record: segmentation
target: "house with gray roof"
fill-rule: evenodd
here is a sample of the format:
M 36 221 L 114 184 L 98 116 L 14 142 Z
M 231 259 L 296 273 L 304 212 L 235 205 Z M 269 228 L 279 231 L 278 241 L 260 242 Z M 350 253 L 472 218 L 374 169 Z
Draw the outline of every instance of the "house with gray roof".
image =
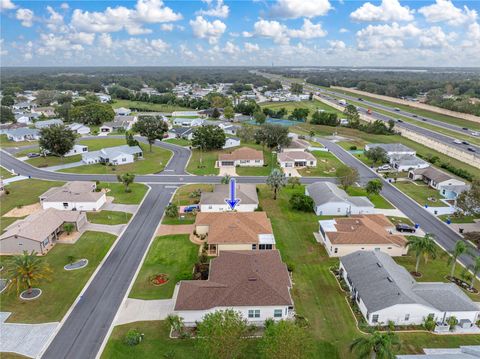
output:
M 409 171 L 414 169 L 425 168 L 431 165 L 427 162 L 414 155 L 408 154 L 406 155 L 394 155 L 390 157 L 390 162 L 393 168 L 400 172 L 404 172 Z
M 229 185 L 225 184 L 226 185 L 215 185 L 213 192 L 202 192 L 200 200 L 200 212 L 223 212 L 231 210 L 229 206 L 224 200 L 230 198 Z M 238 212 L 254 212 L 258 207 L 259 202 L 255 184 L 244 184 L 236 183 L 236 198 L 240 199 L 240 203 L 236 206 L 235 210 Z
M 203 125 L 205 120 L 204 120 L 200 118 L 192 118 L 178 117 L 173 119 L 172 124 L 173 122 L 173 126 L 190 127 L 195 127 Z
M 340 273 L 350 290 L 352 299 L 356 301 L 361 312 L 369 325 L 386 325 L 391 320 L 397 325 L 421 325 L 428 316 L 433 316 L 436 322 L 445 323 L 452 315 L 465 325 L 474 326 L 479 319 L 480 313 L 480 306 L 474 302 L 454 283 L 428 282 L 417 282 L 404 267 L 400 266 L 387 254 L 381 251 L 357 251 L 340 258 Z
M 314 210 L 317 215 L 336 215 L 340 216 L 344 215 L 363 214 L 368 214 L 375 213 L 373 204 L 367 197 L 361 196 L 349 196 L 345 191 L 341 189 L 333 183 L 329 182 L 316 182 L 309 185 L 305 188 L 305 194 L 311 197 L 314 202 Z
M 16 142 L 26 141 L 33 140 L 38 140 L 40 136 L 39 137 L 39 132 L 37 129 L 23 128 L 16 128 L 9 130 L 5 130 L 4 133 L 7 137 L 10 140 Z
M 461 346 L 457 348 L 423 348 L 424 354 L 420 354 L 398 355 L 395 357 L 398 359 L 480 359 L 480 345 L 470 345 L 468 346 Z
M 379 143 L 373 143 L 365 145 L 365 151 L 367 151 L 374 148 L 382 148 L 386 153 L 389 158 L 392 156 L 397 155 L 411 155 L 415 156 L 416 155 L 416 151 L 411 149 L 408 147 L 400 143 L 385 143 L 387 144 Z
M 106 164 L 121 165 L 125 164 L 132 163 L 137 159 L 143 157 L 143 150 L 138 146 L 134 146 L 123 145 L 119 146 L 105 148 L 97 151 L 82 153 L 82 161 L 87 164 L 103 163 Z
M 35 122 L 35 128 L 40 129 L 50 127 L 56 125 L 63 125 L 63 121 L 59 119 L 51 119 L 47 120 L 39 121 Z
M 169 138 L 180 138 L 188 140 L 192 140 L 193 136 L 193 133 L 194 129 L 190 127 L 174 127 L 168 131 Z
M 431 187 L 438 190 L 443 197 L 447 199 L 455 200 L 459 194 L 471 187 L 465 183 L 465 182 L 442 171 L 434 167 L 430 166 L 425 168 L 421 168 L 409 171 L 408 177 L 413 180 L 418 180 L 422 181 L 427 184 Z

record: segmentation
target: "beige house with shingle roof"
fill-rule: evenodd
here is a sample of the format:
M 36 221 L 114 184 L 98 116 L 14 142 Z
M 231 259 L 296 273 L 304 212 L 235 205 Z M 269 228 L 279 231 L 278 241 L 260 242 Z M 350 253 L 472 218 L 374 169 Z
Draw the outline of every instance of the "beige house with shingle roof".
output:
M 221 251 L 242 250 L 270 250 L 275 249 L 275 240 L 271 224 L 265 212 L 235 212 L 205 213 L 199 212 L 196 217 L 194 233 L 198 236 L 206 236 L 206 242 L 208 246 L 208 251 L 210 255 L 219 255 Z
M 200 200 L 200 212 L 222 212 L 231 211 L 230 206 L 224 201 L 230 197 L 229 189 L 229 185 L 215 185 L 213 192 L 202 192 Z M 240 212 L 252 212 L 258 208 L 259 202 L 255 184 L 236 184 L 236 198 L 240 199 L 239 204 L 235 207 L 235 211 Z
M 401 235 L 393 233 L 395 226 L 384 215 L 378 214 L 371 214 L 369 215 L 354 215 L 350 217 L 345 217 L 319 221 L 319 235 L 330 257 L 341 257 L 360 250 L 367 251 L 379 250 L 393 256 L 401 256 L 407 254 L 407 241 L 405 237 Z
M 317 167 L 317 160 L 315 156 L 308 152 L 300 151 L 291 151 L 287 152 L 282 152 L 277 155 L 277 160 L 280 165 L 280 167 L 285 168 L 296 168 L 313 167 Z
M 263 152 L 261 151 L 246 147 L 242 147 L 235 150 L 228 154 L 220 154 L 217 163 L 217 167 L 236 166 L 246 166 L 250 167 L 255 166 L 259 167 L 264 165 L 264 161 Z
M 50 208 L 31 215 L 24 219 L 17 221 L 10 225 L 0 237 L 0 255 L 7 255 L 20 254 L 25 250 L 29 252 L 34 251 L 42 255 L 46 254 L 55 244 L 59 236 L 63 231 L 64 224 L 69 223 L 73 224 L 75 232 L 79 230 L 87 223 L 86 213 L 77 211 L 62 211 Z
M 95 192 L 96 186 L 95 182 L 81 181 L 72 181 L 74 182 L 69 182 L 60 187 L 53 187 L 48 190 L 39 197 L 43 209 L 53 208 L 60 210 L 95 211 L 98 211 L 106 202 L 106 194 L 103 192 Z
M 269 251 L 226 251 L 210 262 L 209 279 L 181 281 L 176 286 L 173 297 L 174 305 L 174 313 L 183 318 L 185 325 L 194 326 L 203 319 L 206 314 L 219 310 L 232 309 L 241 313 L 249 324 L 263 325 L 266 319 L 280 320 L 292 318 L 293 312 L 293 301 L 290 294 L 292 285 L 286 265 L 281 260 L 280 253 L 276 250 Z

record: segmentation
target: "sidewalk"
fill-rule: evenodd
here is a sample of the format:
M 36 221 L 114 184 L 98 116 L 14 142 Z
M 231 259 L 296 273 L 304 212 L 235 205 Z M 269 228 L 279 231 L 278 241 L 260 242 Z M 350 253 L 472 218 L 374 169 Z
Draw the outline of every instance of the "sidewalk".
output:
M 78 161 L 78 162 L 69 163 L 61 165 L 47 167 L 43 168 L 44 170 L 51 171 L 55 171 L 81 166 L 86 164 L 82 161 Z

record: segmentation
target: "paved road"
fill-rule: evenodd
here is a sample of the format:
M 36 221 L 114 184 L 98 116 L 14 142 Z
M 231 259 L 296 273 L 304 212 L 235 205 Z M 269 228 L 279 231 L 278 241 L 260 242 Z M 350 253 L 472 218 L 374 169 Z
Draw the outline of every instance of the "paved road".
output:
M 420 206 L 406 195 L 391 184 L 384 180 L 382 177 L 378 176 L 360 161 L 345 150 L 340 146 L 330 141 L 320 138 L 314 140 L 323 144 L 346 164 L 351 167 L 357 168 L 364 182 L 368 178 L 381 178 L 384 184 L 381 194 L 401 211 L 407 215 L 414 223 L 418 223 L 425 232 L 435 234 L 436 241 L 449 252 L 453 249 L 457 241 L 463 239 L 443 222 Z M 460 260 L 462 264 L 467 266 L 473 264 L 473 259 L 469 256 L 463 256 Z M 473 253 L 480 256 L 480 251 L 472 248 Z
M 80 359 L 95 358 L 123 299 L 153 235 L 167 205 L 173 193 L 173 189 L 168 189 L 163 185 L 153 185 L 132 221 L 81 298 L 44 354 L 42 358 L 60 359 L 58 358 Z

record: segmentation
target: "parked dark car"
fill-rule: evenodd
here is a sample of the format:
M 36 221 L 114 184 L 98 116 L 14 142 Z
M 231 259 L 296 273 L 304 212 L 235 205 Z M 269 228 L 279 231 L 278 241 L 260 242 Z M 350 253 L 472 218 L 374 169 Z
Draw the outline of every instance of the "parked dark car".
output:
M 27 156 L 29 158 L 34 158 L 42 156 L 38 153 L 28 153 Z
M 416 231 L 417 230 L 413 227 L 409 225 L 402 223 L 400 223 L 396 225 L 396 230 L 399 232 L 415 233 Z
M 413 114 L 412 117 L 416 117 L 414 118 L 419 117 L 415 114 Z
M 468 147 L 468 151 L 472 152 L 476 152 L 477 151 L 473 148 L 472 147 Z
M 464 127 L 461 129 L 468 131 L 468 128 Z
M 465 141 L 462 141 L 462 144 L 467 145 L 469 145 L 469 142 Z
M 199 211 L 200 207 L 197 205 L 191 205 L 184 208 L 184 213 L 191 213 L 195 211 Z
M 426 122 L 428 120 L 424 118 L 421 118 L 423 119 L 421 120 Z
M 363 101 L 363 99 L 362 98 L 358 98 L 358 101 Z

